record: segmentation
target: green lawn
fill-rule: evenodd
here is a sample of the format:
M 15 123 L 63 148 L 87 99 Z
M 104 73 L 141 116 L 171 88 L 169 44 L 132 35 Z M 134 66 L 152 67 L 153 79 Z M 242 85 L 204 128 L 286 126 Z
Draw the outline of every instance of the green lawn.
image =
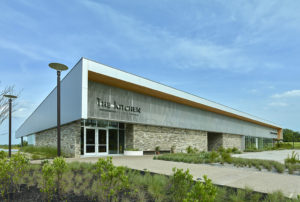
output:
M 296 142 L 294 143 L 295 149 L 300 149 L 300 142 Z M 288 143 L 292 145 L 293 145 L 293 142 L 285 142 L 283 143 Z

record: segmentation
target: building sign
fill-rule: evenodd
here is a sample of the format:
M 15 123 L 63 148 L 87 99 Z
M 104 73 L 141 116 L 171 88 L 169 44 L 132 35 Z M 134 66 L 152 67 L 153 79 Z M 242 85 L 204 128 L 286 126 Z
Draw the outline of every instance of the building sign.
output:
M 105 109 L 105 111 L 115 112 L 117 111 L 121 111 L 135 113 L 141 113 L 141 109 L 140 107 L 132 106 L 128 105 L 120 104 L 115 101 L 113 103 L 105 101 L 99 98 L 97 98 L 97 106 L 101 108 L 101 109 Z

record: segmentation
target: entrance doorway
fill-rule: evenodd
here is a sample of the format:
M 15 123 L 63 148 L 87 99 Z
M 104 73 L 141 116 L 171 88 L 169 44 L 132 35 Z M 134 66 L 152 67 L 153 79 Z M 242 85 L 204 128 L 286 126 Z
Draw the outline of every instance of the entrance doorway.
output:
M 105 128 L 95 127 L 83 127 L 82 130 L 82 143 L 83 141 L 82 148 L 83 150 L 82 155 L 92 156 L 95 155 L 121 154 L 123 153 L 124 149 L 125 137 L 124 130 L 117 127 L 115 128 L 109 127 Z
M 105 154 L 103 155 L 107 154 L 108 148 L 108 134 L 107 129 L 100 129 L 90 128 L 86 128 L 84 137 L 85 141 L 84 154 L 87 155 L 93 155 L 100 154 L 98 155 Z

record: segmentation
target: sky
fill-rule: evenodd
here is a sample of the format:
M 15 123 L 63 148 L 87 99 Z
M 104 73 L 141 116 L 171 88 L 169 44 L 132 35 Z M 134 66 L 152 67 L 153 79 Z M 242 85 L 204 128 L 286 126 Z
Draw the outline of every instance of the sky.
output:
M 294 130 L 300 131 L 300 67 L 300 11 L 300 1 L 294 0 L 283 1 L 277 0 L 270 1 L 260 0 L 243 1 L 197 0 L 153 0 L 149 1 L 131 0 L 63 0 L 16 0 L 12 1 L 2 0 L 0 4 L 0 89 L 13 84 L 21 96 L 16 101 L 18 107 L 13 116 L 13 137 L 15 131 L 51 91 L 56 85 L 56 73 L 47 66 L 51 62 L 60 62 L 72 67 L 83 57 L 150 79 L 175 88 L 256 116 Z M 8 120 L 0 126 L 0 144 L 7 144 Z M 19 140 L 13 138 L 13 143 L 19 143 Z M 63 71 L 62 77 L 68 73 Z

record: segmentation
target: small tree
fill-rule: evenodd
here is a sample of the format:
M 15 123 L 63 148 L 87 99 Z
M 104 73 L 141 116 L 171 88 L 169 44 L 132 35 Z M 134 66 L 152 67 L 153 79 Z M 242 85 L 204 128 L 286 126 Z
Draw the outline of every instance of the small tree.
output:
M 54 179 L 55 171 L 52 165 L 48 163 L 45 163 L 42 168 L 42 176 L 43 182 L 41 191 L 46 194 L 46 198 L 50 201 L 52 200 L 54 192 L 55 192 L 55 186 Z
M 13 169 L 12 171 L 12 175 L 13 183 L 17 191 L 20 191 L 20 184 L 22 176 L 24 176 L 24 175 L 27 170 L 29 166 L 29 159 L 24 155 L 18 152 L 18 153 L 12 156 L 10 163 Z
M 9 94 L 20 94 L 15 92 L 15 87 L 13 86 L 8 86 L 1 90 L 0 91 L 0 124 L 7 118 L 9 110 L 8 101 L 8 99 L 4 97 L 4 95 Z M 16 109 L 16 102 L 13 102 L 13 111 L 17 110 Z
M 189 169 L 184 172 L 183 173 L 183 169 L 179 169 L 173 168 L 173 175 L 171 179 L 172 182 L 171 191 L 173 198 L 174 201 L 179 202 L 183 201 L 184 198 L 186 198 L 186 196 L 190 189 L 193 183 L 193 176 L 189 173 Z
M 94 173 L 98 176 L 98 180 L 99 180 L 98 184 L 101 188 L 97 190 L 101 191 L 103 192 L 99 194 L 102 195 L 102 200 L 109 201 L 116 201 L 117 199 L 117 195 L 120 191 L 125 189 L 129 186 L 128 182 L 128 178 L 125 173 L 125 168 L 123 167 L 117 167 L 112 164 L 112 159 L 113 158 L 109 157 L 107 159 L 99 158 L 97 163 L 95 165 L 94 169 Z
M 65 159 L 62 157 L 56 157 L 53 161 L 53 167 L 56 177 L 57 189 L 59 197 L 61 197 L 61 192 L 62 184 L 61 186 L 62 177 L 63 173 L 67 170 L 67 165 Z
M 12 176 L 11 175 L 13 169 L 8 159 L 6 158 L 2 158 L 4 159 L 0 159 L 0 189 L 2 197 L 4 198 L 7 193 L 9 193 L 10 189 Z

